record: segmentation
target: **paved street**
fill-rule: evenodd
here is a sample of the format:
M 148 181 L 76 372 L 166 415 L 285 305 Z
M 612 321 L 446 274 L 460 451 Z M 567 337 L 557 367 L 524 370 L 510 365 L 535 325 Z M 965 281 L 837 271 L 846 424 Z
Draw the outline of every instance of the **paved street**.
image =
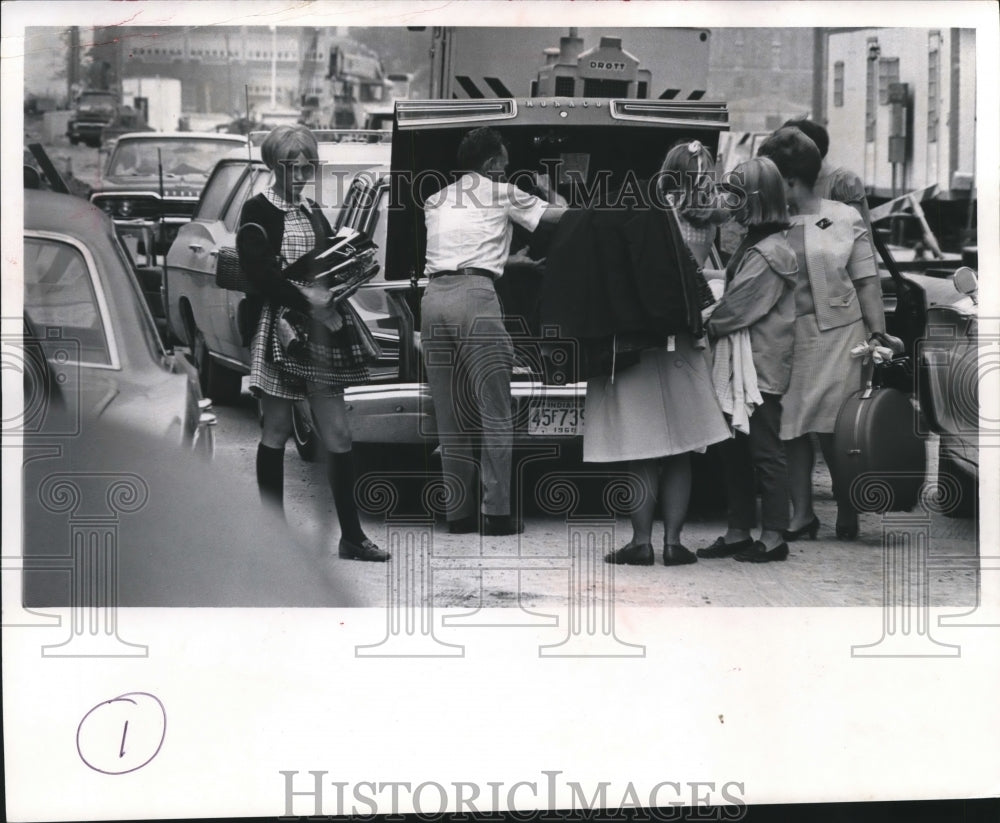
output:
M 614 567 L 614 595 L 617 606 L 875 606 L 883 603 L 883 516 L 862 514 L 860 539 L 840 542 L 834 535 L 835 508 L 826 469 L 820 461 L 815 471 L 816 509 L 822 525 L 817 540 L 792 543 L 790 558 L 784 563 L 748 564 L 727 560 L 703 560 L 685 567 Z M 436 559 L 432 590 L 434 607 L 492 607 L 520 605 L 533 610 L 564 608 L 569 601 L 566 564 L 541 558 L 566 557 L 571 532 L 578 526 L 565 517 L 543 513 L 531 498 L 538 488 L 522 489 L 527 530 L 518 537 L 451 536 L 440 519 L 434 528 L 432 553 Z M 286 450 L 286 508 L 294 533 L 328 561 L 333 572 L 345 578 L 361 603 L 378 607 L 387 603 L 387 568 L 382 565 L 340 560 L 335 554 L 339 531 L 322 464 L 302 462 L 291 443 Z M 976 556 L 976 525 L 972 519 L 950 519 L 934 513 L 920 528 L 929 528 L 929 593 L 931 606 L 971 606 L 976 603 L 977 579 L 969 564 Z M 217 459 L 233 466 L 240 482 L 252 483 L 258 433 L 255 402 L 245 391 L 240 406 L 218 409 Z M 711 500 L 711 483 L 696 472 L 696 498 L 682 539 L 692 549 L 710 544 L 725 528 L 717 500 Z M 398 478 L 401 507 L 412 512 L 418 490 L 402 478 L 405 472 L 436 471 L 439 464 L 425 466 L 361 448 L 357 451 L 359 486 L 364 487 L 366 471 Z M 387 546 L 386 517 L 366 515 L 364 526 L 375 541 Z M 631 536 L 627 517 L 615 520 L 614 545 L 621 545 Z M 565 459 L 538 473 L 579 471 L 581 464 Z M 531 570 L 516 572 L 517 560 L 504 564 L 500 557 L 519 556 Z M 662 524 L 654 526 L 654 547 L 662 541 Z M 481 573 L 469 567 L 488 566 Z

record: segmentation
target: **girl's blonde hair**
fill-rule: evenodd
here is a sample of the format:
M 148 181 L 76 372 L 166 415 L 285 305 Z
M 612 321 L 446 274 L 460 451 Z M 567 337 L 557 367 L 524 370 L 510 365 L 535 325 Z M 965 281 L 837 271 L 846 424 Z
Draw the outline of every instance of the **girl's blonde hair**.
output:
M 296 157 L 300 154 L 304 154 L 307 159 L 314 161 L 318 160 L 318 145 L 315 137 L 309 129 L 302 125 L 281 125 L 272 129 L 265 138 L 261 146 L 261 155 L 262 159 L 269 169 L 274 170 L 278 164 Z
M 732 215 L 744 226 L 755 226 L 765 224 L 787 224 L 789 219 L 785 188 L 785 181 L 775 163 L 767 157 L 755 157 L 740 164 L 734 169 L 729 179 L 729 187 L 740 190 L 740 202 Z

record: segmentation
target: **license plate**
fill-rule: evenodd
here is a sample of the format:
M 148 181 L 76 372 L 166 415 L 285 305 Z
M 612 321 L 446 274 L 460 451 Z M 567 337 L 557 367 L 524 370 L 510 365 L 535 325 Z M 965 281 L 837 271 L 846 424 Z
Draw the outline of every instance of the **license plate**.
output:
M 574 399 L 550 399 L 532 402 L 529 407 L 527 426 L 527 435 L 548 436 L 575 436 L 583 422 L 583 407 Z

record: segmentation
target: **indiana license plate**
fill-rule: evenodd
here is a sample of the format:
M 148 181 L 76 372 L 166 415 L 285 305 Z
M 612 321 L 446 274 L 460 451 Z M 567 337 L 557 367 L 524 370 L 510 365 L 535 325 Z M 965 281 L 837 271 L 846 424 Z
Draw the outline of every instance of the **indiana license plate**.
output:
M 572 436 L 576 435 L 583 422 L 583 409 L 575 399 L 550 399 L 532 402 L 529 407 L 527 426 L 527 435 L 548 436 Z

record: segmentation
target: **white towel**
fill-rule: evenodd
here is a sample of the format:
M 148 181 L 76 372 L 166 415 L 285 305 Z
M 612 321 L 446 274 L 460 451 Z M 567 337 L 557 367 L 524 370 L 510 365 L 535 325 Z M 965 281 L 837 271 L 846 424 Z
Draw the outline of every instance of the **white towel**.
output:
M 713 369 L 713 384 L 723 412 L 731 416 L 732 429 L 749 434 L 749 420 L 756 406 L 763 403 L 757 382 L 757 375 L 753 361 L 749 329 L 742 329 L 732 334 L 719 338 L 715 347 Z

